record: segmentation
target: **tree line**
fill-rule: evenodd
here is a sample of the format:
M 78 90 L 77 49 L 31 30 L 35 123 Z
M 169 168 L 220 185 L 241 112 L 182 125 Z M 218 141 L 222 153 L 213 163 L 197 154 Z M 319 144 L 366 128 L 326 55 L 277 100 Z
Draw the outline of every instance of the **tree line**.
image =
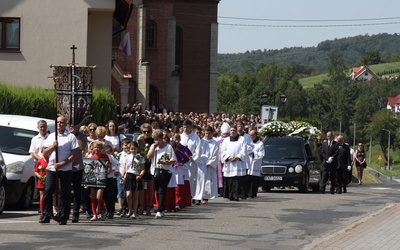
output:
M 315 47 L 295 47 L 276 50 L 269 50 L 265 49 L 261 50 L 247 51 L 243 53 L 225 54 L 219 54 L 218 59 L 220 70 L 231 70 L 241 72 L 245 71 L 247 67 L 243 67 L 243 63 L 248 64 L 255 68 L 259 67 L 266 62 L 274 61 L 277 66 L 288 65 L 301 65 L 304 69 L 303 73 L 307 76 L 319 74 L 326 71 L 328 67 L 328 61 L 325 59 L 330 51 L 338 51 L 343 53 L 343 59 L 346 65 L 353 66 L 357 64 L 362 64 L 367 65 L 388 62 L 395 62 L 400 61 L 400 35 L 396 33 L 392 34 L 383 33 L 375 35 L 362 35 L 338 39 L 322 41 Z M 371 62 L 377 59 L 377 51 L 379 54 L 379 61 Z M 362 61 L 364 56 L 371 61 Z
M 385 130 L 391 130 L 391 147 L 400 148 L 400 143 L 395 139 L 400 137 L 400 133 L 397 129 L 397 118 L 394 113 L 386 109 L 388 97 L 393 97 L 400 94 L 400 78 L 394 78 L 388 79 L 376 78 L 369 81 L 353 81 L 343 72 L 349 67 L 344 58 L 344 53 L 335 50 L 328 53 L 324 60 L 326 60 L 329 79 L 310 88 L 303 88 L 299 82 L 299 78 L 307 68 L 296 65 L 279 65 L 275 60 L 256 65 L 243 63 L 241 72 L 225 69 L 220 71 L 218 75 L 218 113 L 231 113 L 260 114 L 262 102 L 261 95 L 266 94 L 268 103 L 279 107 L 278 119 L 287 122 L 293 120 L 309 122 L 318 128 L 322 128 L 323 134 L 327 131 L 333 131 L 337 134 L 342 133 L 349 143 L 355 132 L 356 141 L 369 142 L 370 137 L 381 146 L 382 151 L 386 158 L 388 134 Z M 281 103 L 280 97 L 284 93 L 288 99 L 285 103 Z M 364 55 L 358 59 L 363 59 Z

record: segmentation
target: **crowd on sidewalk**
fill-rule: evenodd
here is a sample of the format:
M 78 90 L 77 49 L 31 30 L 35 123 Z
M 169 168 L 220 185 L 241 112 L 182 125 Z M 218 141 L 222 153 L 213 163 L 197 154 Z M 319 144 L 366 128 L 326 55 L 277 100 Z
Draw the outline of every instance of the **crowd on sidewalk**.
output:
M 234 201 L 256 197 L 258 191 L 261 162 L 264 155 L 264 149 L 256 127 L 261 118 L 254 115 L 206 114 L 191 113 L 187 114 L 167 112 L 164 108 L 160 113 L 152 110 L 142 111 L 136 105 L 134 109 L 124 108 L 116 122 L 110 120 L 104 125 L 91 124 L 75 126 L 69 126 L 67 120 L 62 116 L 57 119 L 57 132 L 47 135 L 47 124 L 43 121 L 38 121 L 39 135 L 33 138 L 30 152 L 37 160 L 35 169 L 40 193 L 40 223 L 49 223 L 51 219 L 58 221 L 60 225 L 65 225 L 70 218 L 71 202 L 71 182 L 74 191 L 71 223 L 79 222 L 81 210 L 86 211 L 86 217 L 92 221 L 113 219 L 114 215 L 134 219 L 142 215 L 153 215 L 157 219 L 165 217 L 165 211 L 177 211 L 191 205 L 205 205 L 218 196 Z M 106 172 L 106 180 L 104 185 L 81 185 L 85 174 L 85 158 L 102 162 L 101 169 L 91 171 L 100 174 Z M 140 129 L 140 135 L 137 141 L 131 141 L 123 135 L 133 129 Z M 60 189 L 56 192 L 56 180 L 59 180 Z

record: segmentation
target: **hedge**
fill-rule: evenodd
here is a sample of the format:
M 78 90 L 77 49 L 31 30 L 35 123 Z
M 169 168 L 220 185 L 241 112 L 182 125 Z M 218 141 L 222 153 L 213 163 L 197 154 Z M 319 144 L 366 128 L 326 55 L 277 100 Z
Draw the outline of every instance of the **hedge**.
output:
M 12 86 L 2 83 L 0 83 L 0 108 L 0 113 L 5 114 L 26 115 L 51 119 L 55 119 L 54 114 L 54 102 L 55 90 L 48 90 L 40 88 L 26 87 L 18 87 Z M 94 122 L 99 125 L 105 124 L 108 120 L 117 118 L 115 99 L 111 92 L 105 89 L 93 89 L 92 111 L 93 117 L 87 118 L 83 121 L 83 124 L 87 124 L 91 122 Z

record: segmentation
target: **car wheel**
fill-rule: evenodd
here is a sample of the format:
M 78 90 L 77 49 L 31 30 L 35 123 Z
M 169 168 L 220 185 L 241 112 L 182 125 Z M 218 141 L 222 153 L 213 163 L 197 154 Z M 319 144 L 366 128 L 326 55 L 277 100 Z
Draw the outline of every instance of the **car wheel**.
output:
M 271 188 L 270 186 L 262 186 L 262 190 L 268 192 L 270 192 Z
M 303 193 L 307 193 L 309 188 L 309 176 L 307 173 L 304 177 L 303 182 L 301 186 L 299 186 L 299 192 Z
M 34 186 L 33 181 L 29 181 L 26 186 L 24 190 L 18 203 L 18 208 L 22 210 L 26 210 L 27 209 L 31 206 L 32 202 L 33 194 L 34 190 Z
M 6 195 L 5 188 L 4 186 L 0 186 L 0 213 L 1 215 L 3 211 L 5 206 L 5 199 Z

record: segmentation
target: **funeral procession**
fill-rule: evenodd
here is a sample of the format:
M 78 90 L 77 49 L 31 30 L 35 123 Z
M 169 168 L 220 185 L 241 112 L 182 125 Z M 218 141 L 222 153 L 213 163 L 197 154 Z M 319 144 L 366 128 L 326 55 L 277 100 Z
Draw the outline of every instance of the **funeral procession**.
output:
M 336 16 L 300 15 L 297 3 L 275 3 L 258 0 L 247 3 L 237 0 L 69 0 L 44 0 L 38 1 L 2 0 L 0 7 L 0 249 L 270 249 L 277 250 L 306 249 L 399 249 L 400 211 L 400 145 L 397 141 L 400 98 L 400 37 L 382 31 L 378 34 L 327 38 L 316 41 L 314 47 L 304 47 L 295 35 L 298 29 L 303 31 L 301 37 L 307 37 L 307 29 L 320 29 L 320 33 L 351 27 L 361 28 L 397 24 L 400 18 L 387 15 Z M 225 46 L 236 43 L 246 47 L 259 38 L 248 35 L 253 30 L 275 33 L 263 41 L 267 49 L 225 54 Z M 290 46 L 278 35 L 282 30 L 293 32 Z M 281 39 L 282 49 L 267 48 L 271 39 Z M 320 2 L 300 5 L 311 10 Z M 234 34 L 225 45 L 224 38 L 232 29 Z

